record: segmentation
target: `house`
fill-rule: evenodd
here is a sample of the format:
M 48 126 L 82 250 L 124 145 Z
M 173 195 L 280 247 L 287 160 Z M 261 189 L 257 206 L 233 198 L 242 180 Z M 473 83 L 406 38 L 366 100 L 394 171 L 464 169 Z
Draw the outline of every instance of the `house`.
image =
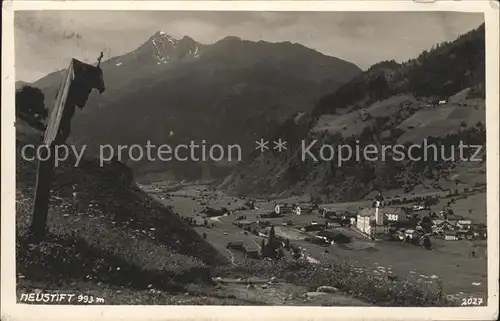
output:
M 487 233 L 486 229 L 475 229 L 471 231 L 474 236 L 475 239 L 480 239 L 484 240 L 487 239 Z
M 407 239 L 414 239 L 417 235 L 416 231 L 413 229 L 408 229 L 404 231 L 404 238 Z
M 372 226 L 370 236 L 373 236 L 379 234 L 389 234 L 390 232 L 390 228 L 388 224 L 384 223 L 383 225 L 375 225 L 375 224 Z
M 239 242 L 228 242 L 226 247 L 229 249 L 242 250 L 244 250 L 244 244 L 245 243 L 237 241 Z
M 421 205 L 414 205 L 412 208 L 413 211 L 420 211 L 425 209 L 425 206 Z
M 268 237 L 269 235 L 269 234 L 271 227 L 267 227 L 259 231 L 258 235 L 262 237 Z
M 318 208 L 318 204 L 302 203 L 300 204 L 296 204 L 294 207 L 295 210 L 297 210 L 297 208 L 300 208 L 300 212 L 303 214 L 307 213 L 311 213 L 313 210 Z
M 448 221 L 443 221 L 436 225 L 437 228 L 441 228 L 441 229 L 446 231 L 447 230 L 453 230 L 455 229 L 455 225 L 452 223 Z
M 431 221 L 433 226 L 438 226 L 444 222 L 446 221 L 442 219 L 432 219 L 432 221 Z
M 296 208 L 292 205 L 288 204 L 276 204 L 274 209 L 274 213 L 279 214 L 284 214 L 293 212 L 295 209 Z
M 337 214 L 335 211 L 331 211 L 324 209 L 323 208 L 320 212 L 320 216 L 325 219 L 334 218 L 338 215 Z
M 475 238 L 475 236 L 473 232 L 469 230 L 462 229 L 457 231 L 457 236 L 458 234 L 459 238 L 464 239 L 471 240 Z
M 273 211 L 274 212 L 264 213 L 259 214 L 260 217 L 263 218 L 276 218 L 281 217 L 283 216 L 283 212 L 279 212 Z
M 364 209 L 358 213 L 356 223 L 356 228 L 363 233 L 368 234 L 370 234 L 371 227 L 370 223 L 372 219 L 373 213 L 371 209 Z
M 445 231 L 444 234 L 444 240 L 459 240 L 459 234 L 458 236 L 457 231 Z
M 316 236 L 313 238 L 307 238 L 306 241 L 308 241 L 314 244 L 322 246 L 327 246 L 331 244 L 325 237 Z
M 352 241 L 350 237 L 344 234 L 339 232 L 325 231 L 319 231 L 321 232 L 317 233 L 317 237 L 323 238 L 332 244 L 342 244 L 349 243 Z
M 327 226 L 324 224 L 312 224 L 304 226 L 301 229 L 301 231 L 305 232 L 316 231 L 320 231 L 326 228 Z
M 416 227 L 416 223 L 415 221 L 407 220 L 398 220 L 400 221 L 390 223 L 389 225 L 392 230 L 400 230 L 413 229 Z
M 381 210 L 387 221 L 392 222 L 396 222 L 404 219 L 405 214 L 402 209 L 398 208 L 385 207 L 381 209 Z
M 437 235 L 444 235 L 444 229 L 434 226 L 432 228 L 432 234 Z
M 403 231 L 397 231 L 394 234 L 393 233 L 394 237 L 402 241 L 404 241 L 406 236 L 405 237 L 405 232 Z
M 451 222 L 454 221 L 455 224 L 457 221 L 464 220 L 464 217 L 460 215 L 448 215 L 446 219 Z
M 341 226 L 341 224 L 334 222 L 328 222 L 327 225 L 328 228 L 340 228 Z
M 260 258 L 260 254 L 258 250 L 256 249 L 251 249 L 245 248 L 245 256 L 248 258 L 258 259 Z

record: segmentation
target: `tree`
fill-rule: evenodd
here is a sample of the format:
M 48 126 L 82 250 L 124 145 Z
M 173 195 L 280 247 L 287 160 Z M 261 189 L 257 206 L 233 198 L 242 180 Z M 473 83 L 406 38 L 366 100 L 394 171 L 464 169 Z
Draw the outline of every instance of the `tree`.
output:
M 16 91 L 15 103 L 16 107 L 16 113 L 23 113 L 36 119 L 46 119 L 48 116 L 48 111 L 44 103 L 45 97 L 42 91 L 38 88 L 27 85 Z
M 266 245 L 265 239 L 262 239 L 261 242 L 261 247 L 260 245 L 261 251 L 261 257 L 265 257 L 267 256 Z
M 39 129 L 43 130 L 44 127 L 41 121 L 47 119 L 48 115 L 48 111 L 44 103 L 45 97 L 42 91 L 38 88 L 27 85 L 16 91 L 15 101 L 16 113 L 17 116 L 26 121 L 32 126 Z
M 293 254 L 293 258 L 296 260 L 300 259 L 302 255 L 301 254 L 300 250 L 298 248 L 294 247 L 292 248 Z
M 422 220 L 421 224 L 420 224 L 423 229 L 424 229 L 425 233 L 432 233 L 432 222 L 429 216 L 425 216 Z
M 432 245 L 429 237 L 425 236 L 427 237 L 424 237 L 422 246 L 428 250 L 430 250 L 432 247 Z
M 285 239 L 284 244 L 284 248 L 287 250 L 291 249 L 290 248 L 290 241 L 289 239 Z
M 268 246 L 270 247 L 274 250 L 276 246 L 277 242 L 275 232 L 274 226 L 271 226 L 270 229 L 268 237 Z
M 422 218 L 422 220 L 421 224 L 432 224 L 431 218 L 428 216 L 426 216 Z

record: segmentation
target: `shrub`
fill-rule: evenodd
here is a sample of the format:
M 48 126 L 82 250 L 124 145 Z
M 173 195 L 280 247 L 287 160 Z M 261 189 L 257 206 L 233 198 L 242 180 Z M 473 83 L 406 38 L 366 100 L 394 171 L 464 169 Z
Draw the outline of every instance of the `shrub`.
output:
M 282 259 L 278 261 L 269 261 L 249 260 L 237 261 L 235 267 L 226 266 L 216 270 L 216 273 L 231 274 L 243 272 L 247 275 L 259 275 L 265 278 L 276 277 L 297 285 L 305 286 L 312 290 L 323 285 L 334 286 L 344 293 L 379 306 L 416 306 L 420 307 L 443 306 L 451 306 L 455 303 L 444 297 L 442 284 L 438 281 L 431 284 L 421 283 L 415 283 L 405 280 L 400 280 L 394 276 L 378 276 L 367 273 L 356 272 L 356 266 L 348 261 L 332 264 L 312 264 L 302 260 L 295 261 Z

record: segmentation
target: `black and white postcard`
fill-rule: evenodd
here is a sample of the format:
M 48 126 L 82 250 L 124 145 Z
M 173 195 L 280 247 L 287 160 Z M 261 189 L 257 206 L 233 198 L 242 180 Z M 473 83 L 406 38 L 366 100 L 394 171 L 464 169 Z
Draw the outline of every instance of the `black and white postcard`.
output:
M 499 272 L 499 6 L 497 1 L 144 1 L 7 1 L 3 3 L 2 63 L 2 320 L 331 320 L 335 319 L 368 320 L 489 320 L 498 319 Z

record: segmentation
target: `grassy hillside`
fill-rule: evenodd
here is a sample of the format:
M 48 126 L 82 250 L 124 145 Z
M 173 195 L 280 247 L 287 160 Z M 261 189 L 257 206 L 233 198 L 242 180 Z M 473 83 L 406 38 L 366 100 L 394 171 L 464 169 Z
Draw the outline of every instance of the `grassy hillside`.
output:
M 157 203 L 144 193 L 121 180 L 123 172 L 112 166 L 101 168 L 95 160 L 86 159 L 76 168 L 70 160 L 57 168 L 50 203 L 47 237 L 39 244 L 33 244 L 27 236 L 36 176 L 36 163 L 22 160 L 19 149 L 23 144 L 37 142 L 33 132 L 27 133 L 18 133 L 17 147 L 16 198 L 17 264 L 18 288 L 60 289 L 76 284 L 91 288 L 98 284 L 105 284 L 105 288 L 124 288 L 130 291 L 147 291 L 151 288 L 174 293 L 184 293 L 186 284 L 209 282 L 210 269 L 216 265 L 225 263 L 226 259 L 222 256 L 169 209 Z M 77 184 L 79 208 L 72 208 L 72 184 Z

